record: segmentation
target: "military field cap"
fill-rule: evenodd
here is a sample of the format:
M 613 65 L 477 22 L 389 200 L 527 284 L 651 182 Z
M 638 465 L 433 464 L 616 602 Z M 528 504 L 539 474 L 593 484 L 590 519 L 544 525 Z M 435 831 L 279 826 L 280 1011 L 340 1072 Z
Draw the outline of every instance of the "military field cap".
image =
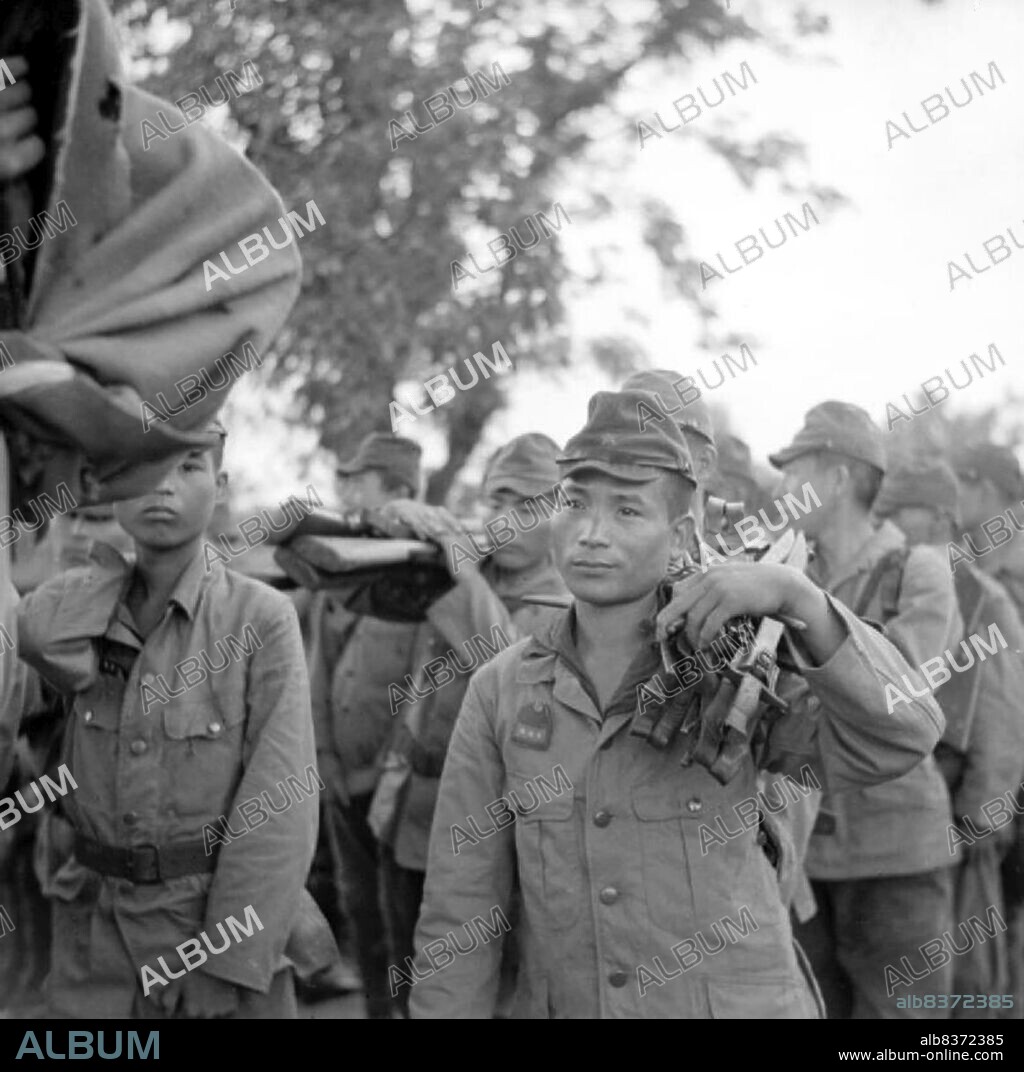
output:
M 489 459 L 484 476 L 483 489 L 485 494 L 492 494 L 498 491 L 508 489 L 524 497 L 531 497 L 551 490 L 561 477 L 555 460 L 561 450 L 556 442 L 542 433 L 527 433 L 514 438 L 497 450 Z
M 674 421 L 645 421 L 642 431 L 638 417 L 638 406 L 642 401 L 649 404 L 650 396 L 647 391 L 631 389 L 618 392 L 598 392 L 589 399 L 587 424 L 569 440 L 561 457 L 557 459 L 563 478 L 583 469 L 595 469 L 621 480 L 637 483 L 647 483 L 657 478 L 662 471 L 676 472 L 696 488 L 691 457 L 682 431 Z
M 416 490 L 420 482 L 419 470 L 422 448 L 411 439 L 390 434 L 374 432 L 364 437 L 353 457 L 337 465 L 336 473 L 346 476 L 369 470 L 384 471 Z
M 901 464 L 888 472 L 881 486 L 874 508 L 875 513 L 883 517 L 889 516 L 903 507 L 921 507 L 931 509 L 958 520 L 958 501 L 959 489 L 956 477 L 952 469 L 946 462 L 939 460 L 920 460 Z
M 751 451 L 748 445 L 738 437 L 730 434 L 726 434 L 719 437 L 717 445 L 717 470 L 722 476 L 740 477 L 747 480 L 754 481 Z
M 865 410 L 858 406 L 841 401 L 829 400 L 810 409 L 805 416 L 805 423 L 790 445 L 769 457 L 770 463 L 778 469 L 803 454 L 825 450 L 841 454 L 873 466 L 884 472 L 886 468 L 886 458 L 882 434 Z
M 205 427 L 205 431 L 219 435 L 222 440 L 226 440 L 228 433 L 226 428 L 218 417 L 214 417 Z
M 1019 463 L 1013 451 L 1008 448 L 989 443 L 981 443 L 969 446 L 960 452 L 954 459 L 955 472 L 960 478 L 971 482 L 987 479 L 1012 499 L 1024 495 L 1024 480 Z
M 658 395 L 660 403 L 657 407 L 657 413 L 667 413 L 681 428 L 700 434 L 714 445 L 715 439 L 710 413 L 701 396 L 684 406 L 676 387 L 685 377 L 669 370 L 655 369 L 636 372 L 629 376 L 622 386 L 622 390 L 639 390 Z M 685 387 L 680 394 L 686 394 Z

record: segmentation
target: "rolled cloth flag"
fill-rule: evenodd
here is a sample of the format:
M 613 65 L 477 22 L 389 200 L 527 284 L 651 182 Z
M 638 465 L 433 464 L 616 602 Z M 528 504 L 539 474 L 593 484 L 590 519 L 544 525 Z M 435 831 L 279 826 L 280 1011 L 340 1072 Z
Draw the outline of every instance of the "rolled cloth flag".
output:
M 48 144 L 47 159 L 22 182 L 1 187 L 6 220 L 20 225 L 19 244 L 38 246 L 12 260 L 3 234 L 0 243 L 10 297 L 0 304 L 0 337 L 14 362 L 0 371 L 0 413 L 19 469 L 18 498 L 55 490 L 63 480 L 78 503 L 136 496 L 149 488 L 173 453 L 215 440 L 202 430 L 225 400 L 238 364 L 228 362 L 226 354 L 264 354 L 297 298 L 302 263 L 294 241 L 208 291 L 203 263 L 286 216 L 279 196 L 255 167 L 203 125 L 192 125 L 143 149 L 142 120 L 155 123 L 172 105 L 125 82 L 114 25 L 103 0 L 51 0 L 50 23 L 25 47 L 9 31 L 39 0 L 6 0 L 0 34 L 4 55 L 27 54 L 34 102 L 41 101 L 39 133 Z M 180 402 L 183 396 L 196 400 L 168 417 L 157 395 Z M 35 223 L 28 227 L 23 194 L 30 188 Z M 23 273 L 25 293 L 19 298 L 12 289 Z

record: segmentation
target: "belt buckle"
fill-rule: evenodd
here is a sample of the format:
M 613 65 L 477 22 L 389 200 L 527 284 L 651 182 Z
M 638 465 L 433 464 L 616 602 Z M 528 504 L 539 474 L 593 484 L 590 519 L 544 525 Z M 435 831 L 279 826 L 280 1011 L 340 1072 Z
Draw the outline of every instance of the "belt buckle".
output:
M 149 843 L 143 845 L 132 847 L 129 851 L 128 865 L 131 881 L 138 883 L 153 883 L 160 882 L 159 851 L 156 845 Z M 151 854 L 148 858 L 140 855 L 147 852 Z

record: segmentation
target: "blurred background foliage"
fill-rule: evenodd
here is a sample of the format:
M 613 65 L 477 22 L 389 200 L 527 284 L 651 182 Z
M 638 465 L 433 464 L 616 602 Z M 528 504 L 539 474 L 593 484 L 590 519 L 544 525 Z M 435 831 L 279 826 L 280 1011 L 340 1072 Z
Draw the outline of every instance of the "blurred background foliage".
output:
M 749 23 L 734 4 L 706 0 L 233 0 L 140 0 L 114 0 L 137 77 L 148 90 L 173 100 L 213 82 L 218 74 L 253 60 L 264 83 L 208 115 L 266 173 L 290 209 L 314 199 L 328 224 L 302 242 L 305 271 L 301 297 L 271 356 L 271 385 L 295 393 L 288 419 L 318 433 L 322 448 L 345 453 L 369 430 L 390 430 L 389 405 L 401 381 L 421 382 L 501 340 L 518 368 L 565 368 L 571 357 L 562 292 L 570 273 L 557 235 L 453 293 L 451 263 L 470 252 L 484 258 L 487 241 L 559 201 L 574 221 L 628 210 L 641 220 L 644 240 L 672 292 L 692 305 L 705 329 L 703 343 L 728 346 L 738 340 L 719 332 L 714 304 L 695 286 L 697 263 L 687 242 L 686 223 L 661 202 L 644 196 L 625 206 L 612 174 L 578 167 L 602 132 L 629 133 L 638 117 L 617 112 L 617 94 L 627 77 L 645 67 L 677 86 L 680 63 L 731 42 L 748 41 L 798 58 L 805 39 L 828 33 L 828 19 L 800 2 L 787 2 L 785 31 Z M 765 171 L 775 171 L 782 191 L 839 202 L 840 192 L 816 186 L 801 173 L 802 146 L 781 132 L 769 132 L 752 141 L 695 122 L 685 133 L 725 161 L 746 186 Z M 505 396 L 503 378 L 492 375 L 426 417 L 447 440 L 448 460 L 430 479 L 428 499 L 442 502 Z M 454 84 L 465 96 L 465 75 L 480 70 L 493 81 L 496 61 L 512 82 L 434 128 L 392 148 L 387 125 L 410 109 L 421 125 L 431 122 L 420 102 Z M 621 332 L 592 344 L 589 358 L 615 377 L 649 362 L 630 333 L 628 309 Z M 616 269 L 614 248 L 595 255 L 582 283 L 595 286 Z M 948 432 L 945 410 L 930 420 L 911 422 L 906 436 Z

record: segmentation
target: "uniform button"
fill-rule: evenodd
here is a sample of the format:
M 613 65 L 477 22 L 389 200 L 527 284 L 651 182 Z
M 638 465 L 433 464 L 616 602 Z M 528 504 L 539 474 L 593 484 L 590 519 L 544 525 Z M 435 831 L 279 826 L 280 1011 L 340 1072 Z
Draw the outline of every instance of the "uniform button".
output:
M 86 710 L 83 715 L 83 720 L 87 723 L 91 722 L 94 716 L 92 710 Z
M 701 812 L 703 806 L 701 800 L 698 798 L 691 798 L 687 803 L 687 808 L 689 812 L 695 814 Z
M 211 722 L 208 727 L 209 732 L 213 734 L 217 734 L 221 731 L 222 725 L 218 722 Z
M 628 973 L 621 971 L 616 971 L 609 974 L 608 979 L 609 984 L 613 987 L 618 988 L 625 986 L 628 981 Z
M 155 679 L 152 674 L 148 673 L 143 675 L 141 679 L 142 683 L 150 686 L 154 684 Z
M 147 751 L 148 746 L 146 741 L 142 739 L 137 739 L 131 743 L 130 748 L 131 753 L 137 756 L 141 755 Z
M 124 823 L 127 825 L 133 825 L 138 822 L 138 814 L 133 811 L 124 814 L 122 818 Z
M 613 887 L 606 887 L 600 891 L 599 898 L 602 904 L 611 905 L 617 902 L 620 895 L 617 889 Z
M 606 827 L 610 824 L 612 816 L 608 811 L 602 809 L 595 813 L 593 819 L 595 825 L 599 827 Z

